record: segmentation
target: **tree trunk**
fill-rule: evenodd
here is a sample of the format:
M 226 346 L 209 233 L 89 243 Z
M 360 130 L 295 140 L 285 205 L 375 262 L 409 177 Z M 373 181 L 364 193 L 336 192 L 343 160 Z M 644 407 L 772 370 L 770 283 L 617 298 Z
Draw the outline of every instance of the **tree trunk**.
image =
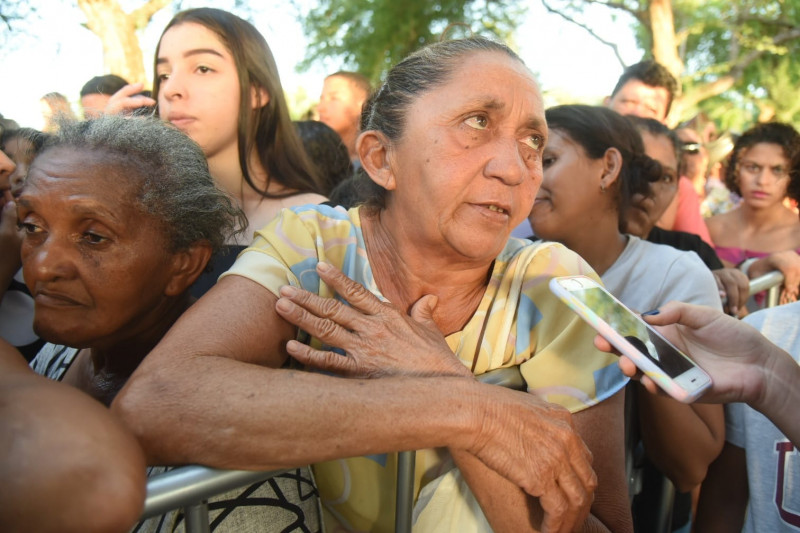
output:
M 146 82 L 143 55 L 136 31 L 145 27 L 155 13 L 173 0 L 149 0 L 141 7 L 131 14 L 125 13 L 117 0 L 76 0 L 79 6 L 87 17 L 87 28 L 98 36 L 102 41 L 104 57 L 104 72 L 118 74 L 130 82 Z
M 655 60 L 665 66 L 678 80 L 682 76 L 684 65 L 678 53 L 678 43 L 676 37 L 671 0 L 650 0 L 648 11 L 653 41 L 653 55 Z

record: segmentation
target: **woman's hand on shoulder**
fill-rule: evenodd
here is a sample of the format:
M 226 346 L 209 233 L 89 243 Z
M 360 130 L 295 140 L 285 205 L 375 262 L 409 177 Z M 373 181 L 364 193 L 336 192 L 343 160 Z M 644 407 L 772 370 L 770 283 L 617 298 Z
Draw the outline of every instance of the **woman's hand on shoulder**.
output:
M 433 321 L 432 314 L 437 302 L 434 296 L 424 296 L 412 306 L 410 314 L 406 314 L 389 303 L 382 302 L 360 284 L 348 278 L 341 271 L 330 265 L 321 262 L 316 269 L 320 278 L 343 299 L 350 304 L 349 306 L 333 298 L 324 298 L 296 287 L 283 287 L 275 310 L 284 319 L 330 346 L 345 350 L 346 356 L 332 351 L 315 349 L 296 341 L 288 341 L 287 352 L 305 365 L 350 377 L 371 378 L 389 375 L 438 376 L 457 376 L 472 377 L 471 373 L 453 353 Z

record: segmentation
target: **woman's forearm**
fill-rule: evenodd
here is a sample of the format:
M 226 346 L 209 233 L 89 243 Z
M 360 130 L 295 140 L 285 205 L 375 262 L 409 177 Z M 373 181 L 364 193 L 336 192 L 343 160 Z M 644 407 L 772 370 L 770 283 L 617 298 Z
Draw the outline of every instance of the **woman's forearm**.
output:
M 722 406 L 697 404 L 687 405 L 665 396 L 652 395 L 641 387 L 637 387 L 641 433 L 646 452 L 651 461 L 673 482 L 679 491 L 686 492 L 703 482 L 708 466 L 720 452 L 724 443 L 724 418 Z
M 143 454 L 130 433 L 100 404 L 75 388 L 36 375 L 28 368 L 22 356 L 0 340 L 0 477 L 4 484 L 4 497 L 0 499 L 0 531 L 68 532 L 125 531 L 133 525 L 141 513 L 145 492 L 145 466 Z
M 752 399 L 747 402 L 750 406 L 764 414 L 791 440 L 794 445 L 800 447 L 800 418 L 797 413 L 797 407 L 800 403 L 800 366 L 789 354 L 775 346 L 771 344 L 772 348 L 767 354 L 765 364 L 762 369 L 753 369 L 763 373 L 764 384 L 762 397 Z

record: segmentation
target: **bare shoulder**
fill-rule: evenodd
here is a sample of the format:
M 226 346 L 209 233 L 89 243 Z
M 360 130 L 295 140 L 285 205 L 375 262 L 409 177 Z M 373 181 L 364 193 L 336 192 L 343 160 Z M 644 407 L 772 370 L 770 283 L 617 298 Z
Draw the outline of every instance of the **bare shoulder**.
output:
M 737 225 L 739 218 L 739 212 L 735 208 L 734 210 L 707 218 L 705 221 L 712 240 L 716 245 L 725 245 L 726 239 L 729 239 L 732 231 Z
M 786 242 L 791 244 L 790 249 L 796 250 L 800 249 L 800 220 L 795 219 L 792 223 L 787 224 L 786 229 Z

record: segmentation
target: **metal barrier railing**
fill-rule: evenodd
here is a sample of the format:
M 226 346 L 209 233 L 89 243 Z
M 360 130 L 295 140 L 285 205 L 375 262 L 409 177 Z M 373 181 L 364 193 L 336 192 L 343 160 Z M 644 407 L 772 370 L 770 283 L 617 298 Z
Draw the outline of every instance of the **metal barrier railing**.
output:
M 265 471 L 244 471 L 222 470 L 194 465 L 176 468 L 148 479 L 147 494 L 142 519 L 149 518 L 183 507 L 186 520 L 186 533 L 204 533 L 209 531 L 207 499 L 230 490 L 265 480 L 289 470 Z M 411 531 L 411 511 L 413 507 L 414 476 L 414 451 L 399 452 L 396 510 L 396 533 L 406 533 Z M 780 272 L 775 271 L 750 281 L 750 295 L 767 290 L 766 307 L 776 306 L 784 278 Z M 517 367 L 490 372 L 478 377 L 479 381 L 524 391 L 525 385 Z
M 773 271 L 756 278 L 750 280 L 750 284 L 749 295 L 753 295 L 766 290 L 767 294 L 765 302 L 765 307 L 774 307 L 778 305 L 780 293 L 780 287 L 784 280 L 783 274 L 779 271 Z
M 148 479 L 145 503 L 142 519 L 150 518 L 183 507 L 186 523 L 186 533 L 205 533 L 209 532 L 208 507 L 207 500 L 211 497 L 241 487 L 262 481 L 288 471 L 288 469 L 272 471 L 250 471 L 222 470 L 196 465 L 176 468 Z M 415 450 L 398 453 L 397 496 L 395 514 L 395 533 L 407 533 L 411 531 L 411 520 L 413 505 Z M 517 366 L 495 370 L 477 377 L 482 382 L 524 391 L 525 384 Z

